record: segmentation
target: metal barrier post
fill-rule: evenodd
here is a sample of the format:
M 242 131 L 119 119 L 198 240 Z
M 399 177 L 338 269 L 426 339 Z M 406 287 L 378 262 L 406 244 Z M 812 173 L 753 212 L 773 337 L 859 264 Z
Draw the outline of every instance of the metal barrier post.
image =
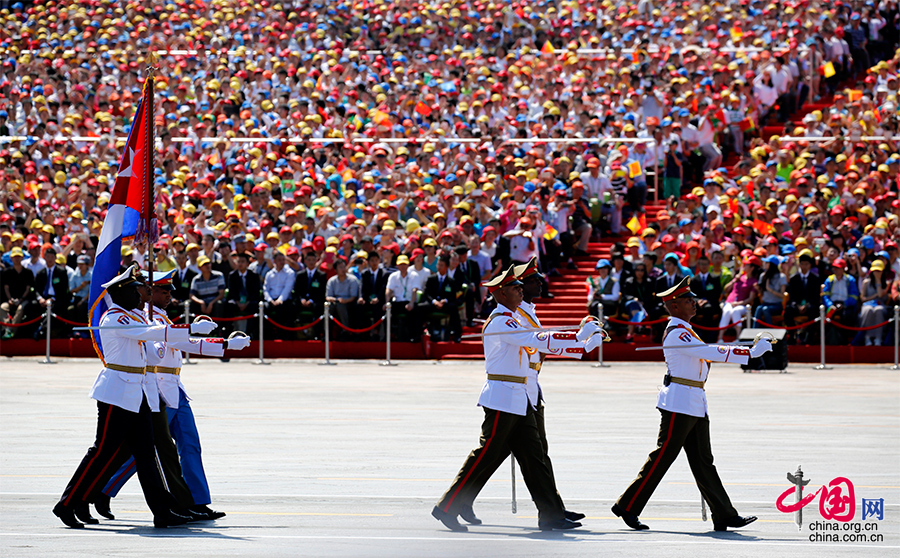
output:
M 392 310 L 392 303 L 387 301 L 385 309 L 386 313 L 385 319 L 386 321 L 386 361 L 379 363 L 383 366 L 394 366 L 397 364 L 391 363 L 391 356 Z
M 265 365 L 271 364 L 264 361 L 264 331 L 265 309 L 265 302 L 261 300 L 258 306 L 258 318 L 259 338 L 258 342 L 259 346 L 259 356 L 258 360 L 254 362 L 254 364 Z
M 609 365 L 603 362 L 603 341 L 598 346 L 598 360 L 597 364 L 594 364 L 593 367 L 598 368 L 602 368 L 609 367 Z M 598 318 L 602 328 L 603 327 L 604 315 L 603 308 L 602 303 L 598 305 Z
M 190 324 L 190 300 L 185 300 L 183 306 L 184 306 L 183 319 L 185 324 Z M 190 360 L 189 353 L 185 351 L 182 352 L 184 358 L 181 365 L 192 365 L 197 363 Z
M 331 302 L 326 301 L 324 305 L 324 318 L 323 316 L 325 331 L 325 362 L 319 365 L 333 365 L 336 364 L 330 361 L 330 322 L 331 318 L 330 313 Z
M 891 370 L 900 370 L 900 306 L 896 306 L 894 309 L 894 364 L 891 368 Z
M 820 323 L 820 364 L 814 367 L 815 370 L 822 370 L 831 369 L 831 367 L 826 366 L 826 330 L 825 326 L 826 322 L 826 309 L 824 305 L 820 305 L 820 315 L 819 319 Z
M 658 164 L 654 174 L 654 202 L 658 204 L 660 196 L 659 189 L 659 173 L 660 171 Z M 665 166 L 665 160 L 663 163 L 663 169 Z
M 52 309 L 52 305 L 46 306 L 45 319 L 46 341 L 45 358 L 43 361 L 38 362 L 42 364 L 56 364 L 50 358 L 51 331 Z
M 753 318 L 751 310 L 751 308 L 747 308 L 745 318 L 745 326 L 743 326 L 750 330 L 753 326 Z

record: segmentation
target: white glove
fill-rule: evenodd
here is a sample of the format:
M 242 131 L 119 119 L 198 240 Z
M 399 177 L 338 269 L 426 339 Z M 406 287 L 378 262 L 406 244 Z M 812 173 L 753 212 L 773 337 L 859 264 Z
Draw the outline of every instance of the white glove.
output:
M 250 338 L 245 333 L 241 332 L 236 332 L 227 339 L 227 343 L 226 348 L 229 350 L 234 350 L 236 351 L 244 349 L 249 346 L 250 342 Z
M 584 348 L 584 352 L 587 353 L 592 351 L 601 345 L 604 341 L 604 336 L 602 332 L 598 331 L 590 336 L 585 342 Z
M 196 334 L 203 335 L 207 335 L 211 332 L 218 327 L 216 323 L 209 320 L 204 320 L 196 322 L 190 324 L 190 332 L 192 335 Z
M 770 339 L 763 338 L 756 342 L 756 344 L 749 350 L 751 358 L 757 358 L 768 352 L 772 350 L 772 345 Z
M 601 331 L 602 328 L 600 326 L 596 321 L 586 321 L 582 326 L 576 335 L 576 339 L 581 342 L 585 342 L 592 336 L 597 333 Z M 602 341 L 602 334 L 600 337 Z

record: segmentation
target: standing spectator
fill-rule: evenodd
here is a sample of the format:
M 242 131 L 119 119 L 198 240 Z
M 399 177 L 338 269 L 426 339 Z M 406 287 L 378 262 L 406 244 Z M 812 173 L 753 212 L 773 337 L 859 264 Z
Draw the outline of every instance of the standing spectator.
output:
M 328 279 L 326 286 L 326 301 L 332 305 L 334 314 L 339 321 L 346 326 L 352 328 L 356 327 L 357 301 L 360 297 L 361 291 L 359 280 L 355 277 L 347 274 L 347 262 L 341 258 L 337 258 L 332 265 L 335 275 Z M 349 340 L 353 338 L 344 329 L 338 329 L 336 338 L 340 340 Z
M 190 290 L 190 295 L 192 303 L 191 308 L 194 315 L 200 314 L 209 316 L 214 318 L 223 316 L 223 303 L 226 285 L 224 276 L 220 272 L 212 270 L 212 263 L 207 256 L 199 256 L 197 263 L 201 273 L 192 279 Z
M 468 327 L 473 327 L 474 323 L 475 311 L 476 304 L 480 306 L 480 292 L 482 277 L 482 273 L 478 263 L 468 258 L 469 248 L 465 245 L 459 245 L 456 250 L 459 260 L 459 264 L 454 277 L 457 281 L 465 285 L 465 291 L 463 295 L 465 304 L 466 318 L 466 323 Z
M 249 254 L 241 252 L 236 255 L 237 268 L 228 275 L 228 293 L 226 301 L 230 317 L 235 317 L 251 314 L 257 310 L 261 294 L 261 281 L 257 274 L 249 270 L 250 260 Z M 241 331 L 248 331 L 247 319 L 234 322 L 234 329 Z
M 44 251 L 45 268 L 40 270 L 35 277 L 35 290 L 38 302 L 42 307 L 50 307 L 53 313 L 66 317 L 70 301 L 69 280 L 65 265 L 57 265 L 57 253 L 54 248 L 48 247 Z M 53 323 L 58 331 L 65 329 L 64 324 L 58 320 Z
M 385 299 L 392 303 L 392 323 L 396 324 L 397 336 L 401 341 L 415 342 L 419 340 L 420 334 L 414 310 L 415 277 L 409 273 L 410 262 L 408 256 L 400 255 L 397 259 L 397 270 L 390 274 L 387 280 L 385 290 Z
M 279 250 L 275 250 L 273 256 L 274 268 L 268 271 L 264 279 L 263 289 L 266 313 L 271 320 L 282 325 L 293 326 L 291 292 L 294 286 L 295 274 L 286 264 L 286 256 Z M 277 335 L 281 337 L 281 330 Z
M 34 276 L 31 271 L 22 264 L 24 255 L 21 247 L 13 247 L 10 253 L 12 266 L 4 269 L 0 275 L 0 283 L 2 283 L 2 291 L 0 291 L 0 321 L 11 323 L 20 323 L 25 319 L 34 296 Z M 15 336 L 19 328 L 4 328 L 3 339 L 9 339 Z
M 785 309 L 785 326 L 795 325 L 806 322 L 812 323 L 814 319 L 818 317 L 819 313 L 822 279 L 812 271 L 815 261 L 812 251 L 808 249 L 800 250 L 798 258 L 798 272 L 793 275 L 788 282 L 787 291 L 788 304 Z M 802 329 L 798 337 L 799 341 L 810 343 L 818 328 L 808 328 Z
M 844 35 L 849 45 L 853 65 L 852 74 L 857 75 L 870 67 L 868 53 L 866 49 L 868 41 L 866 29 L 861 26 L 861 18 L 859 13 L 853 12 L 850 17 L 850 25 L 844 28 Z
M 84 254 L 77 256 L 76 263 L 77 270 L 69 282 L 69 287 L 72 297 L 72 303 L 68 310 L 69 316 L 71 320 L 83 323 L 88 323 L 88 305 L 92 275 L 91 260 L 90 256 Z
M 710 261 L 706 255 L 701 255 L 697 262 L 697 271 L 690 284 L 691 291 L 695 294 L 698 306 L 694 321 L 705 328 L 699 331 L 700 337 L 706 342 L 713 342 L 717 336 L 713 329 L 718 325 L 722 312 L 721 307 L 722 285 L 718 278 L 713 276 L 710 271 Z
M 180 315 L 183 311 L 183 306 L 184 302 L 190 300 L 190 290 L 193 279 L 197 275 L 188 265 L 188 257 L 186 251 L 182 250 L 175 253 L 176 271 L 172 278 L 173 291 L 172 292 L 172 300 L 167 309 L 170 318 Z
M 419 306 L 420 313 L 428 324 L 433 337 L 443 340 L 451 339 L 458 342 L 461 330 L 456 294 L 459 289 L 454 279 L 448 275 L 450 264 L 450 256 L 445 255 L 440 257 L 437 264 L 437 272 L 429 277 L 426 281 L 422 299 Z M 444 319 L 449 319 L 449 326 L 442 336 L 439 332 L 443 329 L 442 323 Z
M 853 276 L 846 273 L 846 261 L 842 258 L 837 258 L 831 264 L 833 272 L 825 281 L 822 287 L 822 303 L 826 308 L 826 315 L 833 320 L 848 326 L 855 326 L 860 294 L 857 281 Z M 838 331 L 838 327 L 832 326 L 829 332 L 829 344 L 846 344 L 844 330 Z
M 360 276 L 361 291 L 357 302 L 360 312 L 359 321 L 364 327 L 368 327 L 383 316 L 385 304 L 385 288 L 389 274 L 381 265 L 381 257 L 376 249 L 367 254 L 367 260 L 365 269 L 361 271 Z M 379 332 L 380 328 L 376 328 L 374 332 L 370 333 L 370 337 L 381 339 Z

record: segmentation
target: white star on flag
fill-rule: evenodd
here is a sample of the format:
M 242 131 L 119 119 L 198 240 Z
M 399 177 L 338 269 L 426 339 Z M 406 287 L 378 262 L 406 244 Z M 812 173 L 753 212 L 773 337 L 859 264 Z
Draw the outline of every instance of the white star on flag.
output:
M 133 164 L 135 160 L 135 157 L 141 153 L 142 149 L 138 149 L 136 152 L 133 148 L 129 147 L 128 149 L 129 155 L 128 166 L 126 167 L 118 173 L 118 177 L 133 177 Z

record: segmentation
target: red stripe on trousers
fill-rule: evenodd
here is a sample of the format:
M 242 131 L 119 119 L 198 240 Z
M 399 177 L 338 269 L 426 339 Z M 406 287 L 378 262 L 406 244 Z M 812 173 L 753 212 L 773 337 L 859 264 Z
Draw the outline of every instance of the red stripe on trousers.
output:
M 115 459 L 117 455 L 121 449 L 121 447 L 116 449 L 116 450 L 107 463 L 101 470 L 95 478 L 94 482 L 89 486 L 87 490 L 87 494 L 90 494 L 93 490 L 96 484 L 103 476 L 110 465 Z
M 63 505 L 68 506 L 79 485 L 84 479 L 84 477 L 93 464 L 96 459 L 97 455 L 99 455 L 106 437 L 109 421 L 111 414 L 112 407 L 110 404 L 107 408 L 107 413 L 97 450 L 91 460 L 85 468 L 82 474 L 76 482 Z
M 499 420 L 500 412 L 496 410 L 495 421 L 492 428 L 491 435 L 486 442 L 474 464 L 472 466 L 460 484 L 454 492 L 444 510 L 445 512 L 449 512 L 449 509 L 453 501 L 467 481 L 487 450 L 496 432 L 497 425 Z
M 638 489 L 626 508 L 626 511 L 629 511 L 634 502 L 649 479 L 652 475 L 655 469 L 665 452 L 665 450 L 672 434 L 676 413 L 671 413 L 670 424 L 666 439 L 657 457 L 648 473 L 644 478 Z

